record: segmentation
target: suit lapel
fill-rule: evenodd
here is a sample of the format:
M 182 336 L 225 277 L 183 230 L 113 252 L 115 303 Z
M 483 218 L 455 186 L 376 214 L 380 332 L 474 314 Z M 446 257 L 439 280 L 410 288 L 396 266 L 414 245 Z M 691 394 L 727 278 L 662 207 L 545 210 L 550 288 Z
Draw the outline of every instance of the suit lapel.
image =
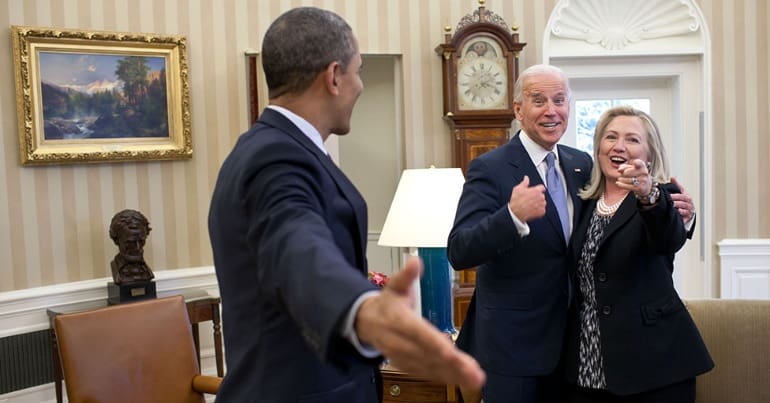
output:
M 636 200 L 633 194 L 629 193 L 622 202 L 615 214 L 605 229 L 600 246 L 613 234 L 619 230 L 624 225 L 637 213 Z
M 515 169 L 516 184 L 520 183 L 525 175 L 529 177 L 531 187 L 541 184 L 545 185 L 531 158 L 522 144 L 518 134 L 509 142 L 513 149 L 512 154 L 512 158 L 508 161 Z M 546 220 L 550 225 L 551 230 L 544 233 L 544 238 L 550 241 L 557 250 L 564 250 L 566 244 L 555 205 L 548 192 L 545 192 L 546 202 Z M 527 224 L 531 226 L 538 226 L 539 219 Z
M 637 212 L 636 201 L 633 195 L 630 192 L 623 201 L 610 221 L 605 228 L 599 247 L 599 251 L 603 247 L 604 243 L 616 232 L 626 224 Z M 586 233 L 597 202 L 595 199 L 586 202 L 585 208 L 587 209 L 585 213 L 572 234 L 572 242 L 576 249 L 577 257 L 581 252 L 581 248 L 585 241 Z
M 585 202 L 584 208 L 586 209 L 585 213 L 581 215 L 581 218 L 572 233 L 571 239 L 571 243 L 574 247 L 573 251 L 577 257 L 579 257 L 585 240 L 587 230 L 596 205 L 596 198 Z
M 518 134 L 512 138 L 509 144 L 512 149 L 508 163 L 513 166 L 515 170 L 514 173 L 517 184 L 526 176 L 528 176 L 530 181 L 530 186 L 535 186 L 541 184 L 545 185 L 543 182 L 541 177 L 534 164 L 532 163 L 531 158 L 522 144 Z
M 587 173 L 582 172 L 583 168 L 579 166 L 574 155 L 565 148 L 557 145 L 559 152 L 559 159 L 564 176 L 567 188 L 567 192 L 572 201 L 573 209 L 572 225 L 573 233 L 578 224 L 584 201 L 578 196 L 579 186 L 583 185 L 585 174 Z
M 368 223 L 367 212 L 365 201 L 355 187 L 329 156 L 325 154 L 303 133 L 289 120 L 279 112 L 266 108 L 261 115 L 259 120 L 268 125 L 278 128 L 287 134 L 303 146 L 320 161 L 322 165 L 332 178 L 343 197 L 347 200 L 354 212 L 358 235 L 358 244 L 356 248 L 356 255 L 359 265 L 364 271 L 369 270 L 366 266 L 365 249 L 367 233 L 366 227 Z

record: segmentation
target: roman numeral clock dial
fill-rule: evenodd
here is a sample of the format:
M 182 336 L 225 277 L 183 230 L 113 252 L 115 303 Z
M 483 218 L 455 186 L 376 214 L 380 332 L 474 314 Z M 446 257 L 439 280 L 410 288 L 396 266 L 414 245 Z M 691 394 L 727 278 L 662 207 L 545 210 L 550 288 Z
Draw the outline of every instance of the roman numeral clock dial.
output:
M 463 109 L 505 109 L 508 105 L 507 78 L 504 65 L 500 65 L 498 61 L 477 58 L 473 60 L 464 60 L 464 64 L 460 68 L 458 79 L 459 107 Z
M 453 143 L 454 165 L 465 170 L 472 159 L 508 141 L 514 116 L 512 93 L 514 83 L 518 73 L 518 56 L 526 44 L 519 42 L 518 28 L 507 25 L 503 18 L 484 7 L 485 0 L 480 0 L 478 9 L 464 16 L 457 25 L 453 35 L 451 26 L 444 27 L 444 41 L 434 49 L 441 59 L 442 71 L 444 118 L 449 124 Z

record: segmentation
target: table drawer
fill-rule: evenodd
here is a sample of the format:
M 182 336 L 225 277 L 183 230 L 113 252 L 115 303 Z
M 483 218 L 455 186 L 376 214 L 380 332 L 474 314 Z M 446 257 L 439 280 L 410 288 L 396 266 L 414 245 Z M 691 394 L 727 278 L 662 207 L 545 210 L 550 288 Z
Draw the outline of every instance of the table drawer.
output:
M 383 396 L 384 402 L 411 402 L 415 403 L 420 402 L 447 402 L 447 385 L 422 381 L 396 380 L 383 379 Z

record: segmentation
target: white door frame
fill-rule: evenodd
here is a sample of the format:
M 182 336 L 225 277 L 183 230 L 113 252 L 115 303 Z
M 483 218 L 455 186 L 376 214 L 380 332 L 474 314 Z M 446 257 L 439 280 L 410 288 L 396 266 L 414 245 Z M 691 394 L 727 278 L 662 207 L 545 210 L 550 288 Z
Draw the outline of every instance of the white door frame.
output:
M 675 145 L 675 151 L 684 149 L 699 156 L 697 166 L 685 168 L 698 170 L 693 178 L 698 178 L 698 187 L 684 183 L 697 203 L 699 242 L 700 270 L 693 271 L 701 284 L 685 293 L 687 297 L 713 297 L 719 295 L 715 287 L 713 261 L 713 232 L 710 225 L 713 221 L 713 191 L 710 179 L 712 175 L 711 71 L 710 36 L 702 13 L 693 0 L 648 0 L 644 6 L 673 13 L 672 8 L 682 16 L 677 23 L 667 22 L 669 27 L 678 24 L 679 30 L 665 30 L 660 26 L 643 26 L 623 18 L 608 18 L 608 14 L 617 13 L 626 14 L 629 7 L 639 7 L 637 0 L 591 0 L 592 7 L 585 7 L 585 2 L 560 0 L 553 10 L 544 33 L 543 48 L 543 63 L 560 66 L 572 80 L 584 77 L 637 77 L 644 76 L 673 77 L 678 84 L 678 91 L 674 96 L 681 107 L 682 115 L 691 117 L 684 120 L 682 129 L 688 145 Z M 614 41 L 596 40 L 610 35 L 618 39 L 617 32 L 625 32 L 626 41 Z M 623 21 L 627 26 L 596 25 L 596 21 Z M 697 124 L 693 129 L 691 121 L 693 114 L 697 117 Z M 688 110 L 693 107 L 693 99 L 699 100 L 696 110 Z M 694 67 L 697 77 L 693 83 L 692 76 Z M 700 188 L 696 195 L 690 188 Z
M 572 92 L 570 103 L 571 111 L 567 131 L 559 142 L 571 146 L 577 146 L 577 116 L 576 101 L 581 100 L 631 99 L 648 99 L 653 100 L 650 111 L 666 140 L 669 133 L 673 133 L 672 115 L 676 112 L 672 101 L 676 78 L 664 76 L 660 77 L 632 76 L 613 77 L 609 72 L 605 74 L 599 73 L 602 77 L 596 78 L 592 75 L 588 77 L 579 77 L 574 73 L 566 71 L 570 78 L 570 85 Z M 673 149 L 673 144 L 665 143 L 667 150 Z M 562 65 L 559 61 L 553 60 L 553 64 Z

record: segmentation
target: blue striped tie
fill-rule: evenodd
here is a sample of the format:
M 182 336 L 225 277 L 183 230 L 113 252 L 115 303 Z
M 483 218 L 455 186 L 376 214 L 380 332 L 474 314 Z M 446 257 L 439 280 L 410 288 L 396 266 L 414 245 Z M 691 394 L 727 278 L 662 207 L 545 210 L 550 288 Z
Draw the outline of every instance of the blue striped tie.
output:
M 549 193 L 554 203 L 558 213 L 564 235 L 565 241 L 568 242 L 570 237 L 569 213 L 564 188 L 554 164 L 555 158 L 554 152 L 549 152 L 546 157 L 547 168 L 546 177 L 546 185 Z

